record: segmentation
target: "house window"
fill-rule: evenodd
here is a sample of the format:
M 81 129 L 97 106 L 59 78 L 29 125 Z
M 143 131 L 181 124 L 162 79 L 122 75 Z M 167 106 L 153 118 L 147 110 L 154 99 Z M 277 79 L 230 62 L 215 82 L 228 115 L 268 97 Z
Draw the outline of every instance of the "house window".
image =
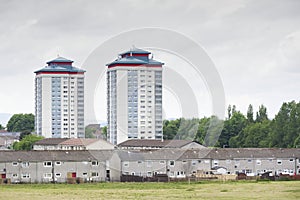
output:
M 176 161 L 172 160 L 170 161 L 169 162 L 169 166 L 174 167 L 175 166 L 175 162 Z
M 213 164 L 214 166 L 218 166 L 219 162 L 218 160 L 213 160 Z
M 13 161 L 12 166 L 18 166 L 18 162 L 14 162 Z
M 29 162 L 22 162 L 22 167 L 25 168 L 29 167 Z
M 139 160 L 138 163 L 139 164 L 141 164 L 143 162 Z
M 21 177 L 24 178 L 30 178 L 30 174 L 28 173 L 22 173 Z
M 165 164 L 165 162 L 166 161 L 162 160 L 158 163 L 163 164 Z
M 52 178 L 52 173 L 44 173 L 44 178 L 48 178 L 48 179 Z
M 277 164 L 280 165 L 282 165 L 282 160 L 277 160 Z
M 52 167 L 52 162 L 50 161 L 45 161 L 44 163 L 44 167 Z
M 57 161 L 56 160 L 55 165 L 61 165 L 61 161 Z
M 98 177 L 99 175 L 99 173 L 97 172 L 92 172 L 91 175 L 93 177 Z
M 294 159 L 292 158 L 288 160 L 291 162 L 294 162 Z
M 192 160 L 192 166 L 195 166 L 197 162 L 195 161 L 197 160 Z
M 152 176 L 152 172 L 150 171 L 148 171 L 147 174 L 148 177 L 151 177 Z
M 256 164 L 259 165 L 261 165 L 261 160 L 256 160 Z
M 18 178 L 18 174 L 12 174 L 13 179 L 14 178 Z
M 253 161 L 250 159 L 248 159 L 248 163 L 251 163 Z
M 129 162 L 123 162 L 123 166 L 125 167 L 129 167 Z
M 61 177 L 61 173 L 57 173 L 56 172 L 55 177 Z
M 92 163 L 92 166 L 98 166 L 99 162 L 98 164 L 98 161 L 92 161 L 91 165 Z
M 83 176 L 87 176 L 87 172 L 83 172 Z

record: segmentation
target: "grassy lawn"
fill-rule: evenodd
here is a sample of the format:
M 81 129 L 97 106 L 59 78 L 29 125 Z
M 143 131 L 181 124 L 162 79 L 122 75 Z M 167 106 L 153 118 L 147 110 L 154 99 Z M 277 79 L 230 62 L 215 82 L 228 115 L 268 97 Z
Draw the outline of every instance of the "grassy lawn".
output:
M 189 183 L 109 183 L 87 184 L 72 185 L 62 184 L 34 184 L 4 185 L 0 185 L 0 199 L 29 199 L 33 200 L 38 199 L 50 200 L 51 199 L 55 200 L 70 199 L 134 199 L 206 199 L 265 199 L 300 199 L 300 181 L 279 181 L 277 182 L 228 182 L 224 183 L 220 182 L 203 182 L 187 184 Z

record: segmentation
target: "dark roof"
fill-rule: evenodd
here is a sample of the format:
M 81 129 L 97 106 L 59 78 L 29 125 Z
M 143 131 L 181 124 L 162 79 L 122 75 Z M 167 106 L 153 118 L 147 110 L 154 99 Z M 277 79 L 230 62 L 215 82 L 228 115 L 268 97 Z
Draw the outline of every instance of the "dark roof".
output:
M 43 139 L 39 141 L 35 142 L 34 146 L 35 145 L 57 145 L 69 139 L 67 138 L 47 138 Z
M 229 159 L 236 158 L 234 159 L 245 158 L 258 158 L 256 159 L 263 158 L 271 158 L 269 159 L 276 158 L 289 158 L 300 157 L 300 149 L 298 148 L 214 148 L 213 150 L 212 148 L 208 155 L 209 158 L 218 159 Z
M 71 62 L 71 63 L 74 61 L 65 58 L 63 57 L 58 57 L 52 60 L 47 62 L 47 64 L 55 62 L 56 63 L 67 63 Z
M 164 63 L 157 61 L 151 58 L 148 58 L 148 54 L 150 54 L 150 52 L 140 49 L 134 47 L 134 48 L 121 54 L 120 53 L 121 57 L 112 62 L 107 64 L 107 66 L 115 65 L 120 64 L 131 64 L 148 65 L 163 65 Z M 139 54 L 147 54 L 147 56 L 136 56 Z
M 162 140 L 144 139 L 130 139 L 132 140 L 128 140 L 117 145 L 120 147 L 144 147 L 161 148 L 179 148 L 184 146 L 193 142 L 194 141 L 188 140 Z
M 119 157 L 124 161 L 128 161 L 147 160 L 178 160 L 184 154 L 185 150 L 179 149 L 157 149 L 159 150 L 143 151 L 133 151 L 119 150 L 118 153 Z
M 119 150 L 118 153 L 122 161 L 148 160 L 186 160 L 209 159 L 217 159 L 221 160 L 232 159 L 252 159 L 250 158 L 258 159 L 262 158 L 267 159 L 275 159 L 280 158 L 284 159 L 295 158 L 300 158 L 300 149 L 271 149 L 263 148 L 265 149 L 256 148 L 248 149 L 250 148 L 238 149 L 229 149 L 225 148 L 220 149 L 212 148 L 204 148 L 202 149 L 191 150 L 177 149 L 161 149 L 148 151 L 126 150 Z
M 62 57 L 59 57 L 55 59 L 47 62 L 48 66 L 46 66 L 43 68 L 34 72 L 34 73 L 45 72 L 74 72 L 76 73 L 85 72 L 85 70 L 77 68 L 72 66 L 73 61 Z
M 144 49 L 135 48 L 137 47 L 132 47 L 130 50 L 122 53 L 119 55 L 131 54 L 129 53 L 138 54 L 151 54 L 151 52 L 143 50 Z
M 60 145 L 73 146 L 86 146 L 88 145 L 96 142 L 100 140 L 99 139 L 89 138 L 71 138 L 69 139 L 68 139 L 60 143 Z
M 106 151 L 104 150 L 100 152 L 96 153 L 93 151 L 86 151 L 82 150 L 78 151 L 62 151 L 55 150 L 51 151 L 0 151 L 0 162 L 4 162 L 33 161 L 31 162 L 40 161 L 88 161 L 95 160 L 104 161 L 110 158 L 111 154 L 111 151 Z

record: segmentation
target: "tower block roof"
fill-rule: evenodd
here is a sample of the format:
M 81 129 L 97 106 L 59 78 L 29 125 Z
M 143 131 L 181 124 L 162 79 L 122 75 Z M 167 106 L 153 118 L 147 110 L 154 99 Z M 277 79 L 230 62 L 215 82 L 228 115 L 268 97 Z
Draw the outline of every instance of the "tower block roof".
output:
M 39 74 L 78 74 L 82 74 L 86 71 L 85 70 L 72 66 L 73 61 L 62 57 L 57 57 L 57 58 L 47 62 L 48 65 L 41 69 L 34 72 L 35 73 L 38 75 Z
M 119 54 L 119 56 L 116 60 L 112 62 L 107 64 L 108 68 L 123 66 L 134 66 L 139 67 L 137 66 L 154 67 L 163 67 L 161 66 L 165 64 L 164 63 L 157 61 L 152 58 L 149 58 L 151 52 L 146 51 L 135 47 L 134 47 L 130 49 L 130 50 L 123 53 Z

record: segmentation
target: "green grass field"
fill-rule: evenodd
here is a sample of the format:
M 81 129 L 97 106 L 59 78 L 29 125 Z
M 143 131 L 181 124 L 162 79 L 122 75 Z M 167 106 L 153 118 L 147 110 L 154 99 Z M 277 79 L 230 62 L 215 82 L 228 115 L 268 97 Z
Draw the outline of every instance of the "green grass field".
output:
M 62 184 L 30 184 L 8 185 L 0 185 L 0 199 L 29 199 L 33 200 L 38 199 L 50 200 L 51 199 L 55 200 L 70 199 L 136 199 L 215 199 L 265 199 L 300 199 L 300 181 L 285 181 L 271 182 L 267 181 L 261 182 L 228 182 L 224 183 L 220 182 L 203 182 L 187 184 L 189 183 L 109 183 L 87 184 L 72 185 Z

